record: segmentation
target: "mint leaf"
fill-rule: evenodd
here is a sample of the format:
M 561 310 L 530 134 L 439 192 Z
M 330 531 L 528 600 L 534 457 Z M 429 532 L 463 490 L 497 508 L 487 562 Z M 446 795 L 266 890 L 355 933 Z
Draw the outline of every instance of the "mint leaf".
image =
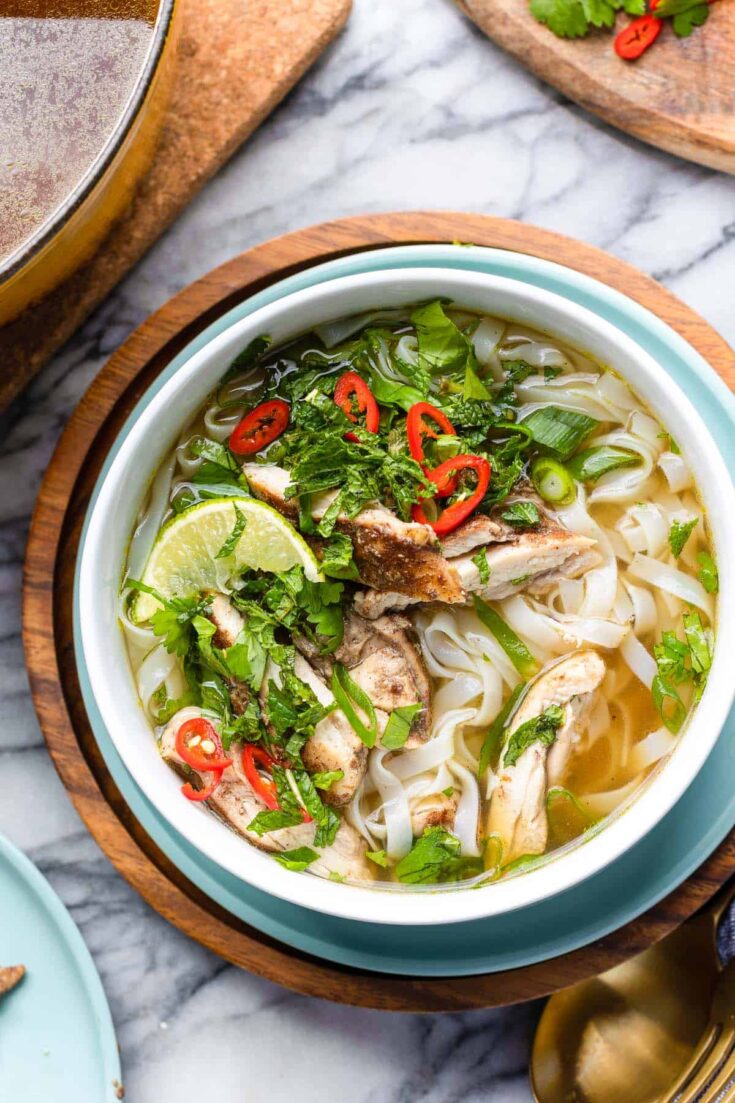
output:
M 507 768 L 514 766 L 524 751 L 534 743 L 539 742 L 548 747 L 555 743 L 557 731 L 564 721 L 564 711 L 559 705 L 551 705 L 544 712 L 520 725 L 512 734 L 507 743 L 502 759 L 503 766 Z
M 708 593 L 713 594 L 717 593 L 719 589 L 719 579 L 717 567 L 711 555 L 706 552 L 701 552 L 696 556 L 701 569 L 698 572 L 698 577 L 703 586 Z
M 416 717 L 423 709 L 421 702 L 397 708 L 392 711 L 381 739 L 381 744 L 384 748 L 395 750 L 403 747 L 410 733 L 411 727 Z
M 472 561 L 478 570 L 481 585 L 485 585 L 490 580 L 491 571 L 487 559 L 487 549 L 483 547 L 472 557 Z
M 699 521 L 696 517 L 687 522 L 682 522 L 674 520 L 671 526 L 668 537 L 668 542 L 673 555 L 677 558 L 680 556 L 693 530 Z
M 501 515 L 503 520 L 515 526 L 522 527 L 528 527 L 540 523 L 540 517 L 538 509 L 534 502 L 526 501 L 516 501 L 509 506 Z
M 226 558 L 233 554 L 242 535 L 246 526 L 246 517 L 234 502 L 233 507 L 235 515 L 235 523 L 229 536 L 215 555 L 215 559 Z
M 274 859 L 285 868 L 291 871 L 298 872 L 305 870 L 314 861 L 319 857 L 318 853 L 311 848 L 306 846 L 273 854 Z

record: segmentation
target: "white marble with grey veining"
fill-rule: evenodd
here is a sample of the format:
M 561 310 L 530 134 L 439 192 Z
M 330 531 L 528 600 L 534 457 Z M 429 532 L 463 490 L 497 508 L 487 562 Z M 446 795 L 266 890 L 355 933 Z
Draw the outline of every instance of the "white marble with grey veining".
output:
M 611 251 L 663 281 L 735 344 L 735 179 L 684 163 L 611 130 L 534 79 L 481 36 L 447 0 L 357 0 L 349 28 L 305 80 L 3 417 L 0 438 L 0 764 L 0 829 L 31 855 L 66 902 L 93 955 L 109 997 L 121 1047 L 128 1098 L 135 1103 L 198 1103 L 203 1092 L 222 1103 L 316 1103 L 327 1098 L 338 1103 L 519 1103 L 530 1099 L 525 1074 L 537 1007 L 445 1016 L 405 1016 L 343 1008 L 300 997 L 234 969 L 181 935 L 143 903 L 105 860 L 77 817 L 49 761 L 30 702 L 19 633 L 21 562 L 34 495 L 58 435 L 85 387 L 120 341 L 171 294 L 235 253 L 274 235 L 332 217 L 388 209 L 450 208 L 518 218 L 575 236 Z

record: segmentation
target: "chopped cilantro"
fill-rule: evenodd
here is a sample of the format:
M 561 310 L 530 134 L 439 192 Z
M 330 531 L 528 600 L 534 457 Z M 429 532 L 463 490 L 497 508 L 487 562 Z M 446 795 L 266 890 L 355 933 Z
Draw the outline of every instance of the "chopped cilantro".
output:
M 698 578 L 707 592 L 711 594 L 717 593 L 719 589 L 719 579 L 717 567 L 711 555 L 706 552 L 700 552 L 697 556 L 697 560 L 699 564 Z
M 673 555 L 677 558 L 680 556 L 691 534 L 698 522 L 698 518 L 696 516 L 687 522 L 681 522 L 675 519 L 671 526 L 668 537 L 668 542 Z
M 366 851 L 366 857 L 375 864 L 383 868 L 388 868 L 389 862 L 385 850 L 383 849 L 376 851 Z

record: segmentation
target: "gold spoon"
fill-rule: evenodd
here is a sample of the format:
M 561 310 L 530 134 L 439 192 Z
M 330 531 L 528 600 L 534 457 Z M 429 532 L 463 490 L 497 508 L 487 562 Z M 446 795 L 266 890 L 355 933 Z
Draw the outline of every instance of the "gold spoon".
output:
M 715 992 L 721 972 L 716 946 L 716 934 L 720 919 L 735 895 L 734 880 L 701 912 L 657 945 L 597 978 L 586 981 L 553 996 L 546 1005 L 535 1036 L 531 1062 L 531 1084 L 537 1103 L 656 1103 L 687 1066 L 708 1025 Z

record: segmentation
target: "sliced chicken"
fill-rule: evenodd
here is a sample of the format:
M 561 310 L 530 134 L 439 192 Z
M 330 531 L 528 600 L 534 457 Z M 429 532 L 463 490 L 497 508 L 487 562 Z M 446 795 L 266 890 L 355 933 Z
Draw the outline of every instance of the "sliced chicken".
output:
M 451 559 L 469 553 L 481 546 L 512 540 L 517 536 L 518 530 L 507 523 L 485 514 L 476 513 L 441 541 L 442 551 L 446 558 Z
M 234 645 L 245 625 L 245 621 L 241 613 L 237 610 L 228 596 L 220 593 L 210 595 L 211 599 L 207 612 L 208 619 L 214 624 L 216 631 L 212 639 L 215 646 L 221 649 L 225 649 Z
M 572 532 L 546 518 L 536 528 L 503 533 L 501 542 L 483 545 L 490 574 L 486 583 L 481 582 L 480 571 L 474 560 L 478 553 L 455 556 L 447 561 L 461 587 L 462 601 L 466 604 L 474 593 L 487 600 L 498 600 L 519 592 L 544 593 L 562 578 L 576 578 L 600 562 L 593 539 Z M 404 608 L 416 602 L 405 594 L 375 589 L 356 594 L 355 607 L 362 616 L 371 619 L 381 616 L 389 609 Z M 471 532 L 455 544 L 453 548 L 464 546 L 474 538 Z M 474 525 L 474 533 L 490 530 L 477 518 Z
M 321 794 L 325 802 L 338 807 L 350 802 L 362 781 L 367 769 L 368 749 L 354 731 L 341 709 L 334 709 L 317 724 L 313 734 L 302 749 L 302 760 L 309 773 L 342 770 L 345 776 Z M 294 673 L 312 689 L 320 704 L 327 706 L 334 704 L 334 697 L 331 691 L 319 677 L 302 655 L 297 654 L 294 663 Z
M 594 701 L 594 694 L 603 681 L 606 669 L 602 659 L 595 651 L 583 650 L 563 658 L 536 679 L 524 696 L 508 728 L 505 745 L 516 730 L 524 723 L 539 716 L 552 705 L 563 707 L 564 719 L 556 734 L 556 739 L 551 748 L 535 741 L 521 753 L 514 765 L 505 768 L 502 751 L 496 786 L 492 794 L 487 826 L 488 834 L 499 834 L 503 844 L 503 862 L 507 863 L 523 855 L 544 853 L 548 838 L 546 798 L 549 787 L 561 779 L 575 740 L 580 738 Z
M 215 646 L 221 649 L 226 649 L 233 646 L 245 625 L 245 621 L 228 596 L 220 593 L 212 594 L 207 614 L 208 619 L 215 625 L 216 631 L 212 639 Z M 232 678 L 228 683 L 232 708 L 236 715 L 245 714 L 250 698 L 250 691 L 244 683 Z
M 387 509 L 377 505 L 364 510 L 353 519 L 342 516 L 337 519 L 336 530 L 349 536 L 353 544 L 355 560 L 363 585 L 405 593 L 420 601 L 443 601 L 449 603 L 462 601 L 462 593 L 458 579 L 448 566 L 435 535 L 429 526 L 412 522 L 403 522 Z M 252 492 L 294 522 L 298 521 L 298 502 L 285 498 L 285 492 L 290 483 L 290 475 L 283 468 L 247 463 L 243 468 Z M 334 495 L 330 493 L 315 499 L 311 510 L 316 521 L 322 517 Z M 318 552 L 322 544 L 321 539 L 306 536 Z
M 453 831 L 456 814 L 456 801 L 443 793 L 433 793 L 423 798 L 411 811 L 411 825 L 414 838 L 420 838 L 428 827 L 440 826 L 449 831 Z
M 431 729 L 431 684 L 410 620 L 398 615 L 386 616 L 370 622 L 353 612 L 345 618 L 343 641 L 333 656 L 318 656 L 309 641 L 297 640 L 297 645 L 326 678 L 331 677 L 333 659 L 347 667 L 353 681 L 366 692 L 379 714 L 379 728 L 382 732 L 385 725 L 380 713 L 388 714 L 397 708 L 419 703 L 423 706 L 413 723 L 406 747 L 415 747 L 427 739 Z
M 261 837 L 247 828 L 258 813 L 266 807 L 252 789 L 242 769 L 240 751 L 238 747 L 233 754 L 233 765 L 224 770 L 220 784 L 207 804 L 224 822 L 258 848 L 270 852 L 276 852 L 314 845 L 315 824 L 307 823 L 271 832 Z M 374 880 L 374 869 L 365 856 L 366 844 L 357 831 L 341 819 L 333 844 L 320 850 L 318 859 L 308 868 L 327 877 L 331 871 L 350 880 Z M 176 730 L 189 718 L 203 716 L 202 710 L 193 705 L 179 711 L 163 730 L 160 741 L 160 751 L 165 761 L 181 773 L 185 765 L 176 750 L 175 742 Z M 203 784 L 207 784 L 211 775 L 205 774 L 199 775 Z

